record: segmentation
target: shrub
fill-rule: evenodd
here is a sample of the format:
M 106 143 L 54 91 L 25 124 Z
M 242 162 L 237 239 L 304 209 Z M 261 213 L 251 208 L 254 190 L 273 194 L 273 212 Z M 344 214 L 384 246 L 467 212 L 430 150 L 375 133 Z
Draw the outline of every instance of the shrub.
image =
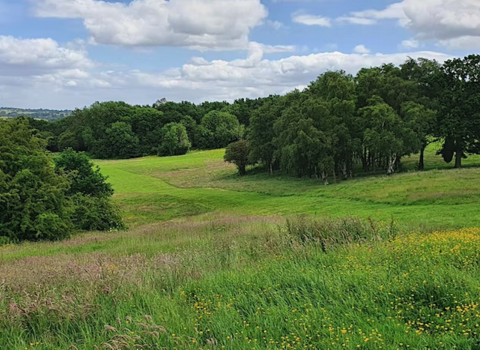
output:
M 126 228 L 123 222 L 120 208 L 116 205 L 107 197 L 94 197 L 78 193 L 72 197 L 72 200 L 75 208 L 72 216 L 72 221 L 76 228 L 80 230 L 89 231 L 97 230 L 99 231 L 122 230 Z

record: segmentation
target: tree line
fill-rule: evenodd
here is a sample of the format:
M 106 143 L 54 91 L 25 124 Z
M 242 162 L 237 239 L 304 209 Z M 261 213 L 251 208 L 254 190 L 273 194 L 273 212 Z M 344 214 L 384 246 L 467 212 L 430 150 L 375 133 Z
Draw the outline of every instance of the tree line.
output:
M 453 59 L 442 63 L 426 59 L 409 59 L 399 66 L 390 64 L 362 69 L 354 76 L 341 71 L 332 71 L 322 74 L 303 91 L 295 90 L 283 96 L 273 95 L 265 98 L 237 100 L 233 103 L 221 102 L 207 102 L 198 105 L 187 102 L 179 103 L 160 101 L 151 106 L 132 106 L 122 102 L 96 103 L 87 108 L 75 110 L 70 117 L 51 123 L 36 121 L 30 122 L 49 143 L 49 150 L 56 151 L 71 148 L 78 151 L 85 151 L 98 158 L 128 158 L 149 155 L 167 156 L 184 154 L 191 149 L 207 149 L 222 148 L 232 143 L 240 142 L 229 147 L 225 159 L 239 165 L 239 172 L 244 174 L 247 165 L 259 164 L 271 173 L 278 170 L 291 175 L 318 177 L 328 183 L 329 178 L 350 178 L 360 169 L 366 172 L 383 171 L 389 175 L 400 170 L 402 157 L 419 153 L 418 169 L 424 169 L 424 151 L 430 142 L 441 142 L 443 146 L 439 153 L 447 163 L 454 161 L 455 167 L 461 167 L 463 158 L 480 152 L 480 112 L 479 55 L 471 55 L 464 58 Z

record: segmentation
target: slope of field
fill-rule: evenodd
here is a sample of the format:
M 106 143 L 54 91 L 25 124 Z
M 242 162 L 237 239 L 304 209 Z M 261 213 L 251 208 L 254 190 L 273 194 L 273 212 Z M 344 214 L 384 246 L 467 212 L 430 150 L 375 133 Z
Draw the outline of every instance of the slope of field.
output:
M 434 155 L 435 150 L 431 148 L 427 154 L 427 168 L 436 170 L 421 172 L 412 171 L 388 177 L 380 175 L 354 179 L 325 187 L 318 179 L 297 179 L 285 176 L 272 176 L 262 173 L 238 178 L 234 167 L 223 162 L 223 150 L 196 152 L 184 156 L 164 158 L 150 157 L 131 160 L 97 161 L 116 189 L 116 199 L 127 213 L 127 223 L 134 226 L 174 218 L 216 212 L 226 213 L 232 215 L 280 215 L 304 213 L 322 215 L 371 217 L 382 220 L 394 219 L 399 222 L 449 228 L 480 226 L 476 213 L 480 210 L 480 169 L 471 166 L 480 163 L 479 157 L 471 157 L 465 163 L 467 169 L 455 170 Z M 405 161 L 405 169 L 413 169 L 417 158 L 412 158 Z

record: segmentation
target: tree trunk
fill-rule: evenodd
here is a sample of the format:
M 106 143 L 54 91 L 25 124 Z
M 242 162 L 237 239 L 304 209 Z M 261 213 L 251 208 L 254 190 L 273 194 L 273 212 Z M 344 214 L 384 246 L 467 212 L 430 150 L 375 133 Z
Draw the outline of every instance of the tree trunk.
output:
M 389 157 L 388 166 L 387 175 L 392 175 L 395 171 L 395 164 L 397 159 L 397 155 L 395 154 L 393 154 L 393 155 Z
M 269 169 L 271 177 L 273 174 L 273 162 L 270 162 L 269 165 Z
M 418 170 L 423 171 L 424 169 L 424 155 L 426 147 L 426 146 L 424 143 L 420 152 L 420 157 L 418 165 Z
M 367 151 L 368 150 L 364 149 L 361 159 L 362 161 L 362 166 L 364 171 L 367 172 L 368 168 L 368 161 L 367 156 L 368 158 Z
M 238 169 L 240 176 L 244 176 L 246 173 L 246 166 L 244 165 L 238 165 Z
M 322 177 L 322 178 L 326 187 L 327 186 L 329 185 L 327 173 L 324 171 L 323 170 Z
M 457 150 L 456 152 L 455 163 L 455 168 L 459 169 L 460 168 L 462 167 L 462 160 L 463 152 Z
M 342 167 L 342 173 L 344 180 L 347 180 L 348 178 L 347 163 L 348 162 L 343 162 Z

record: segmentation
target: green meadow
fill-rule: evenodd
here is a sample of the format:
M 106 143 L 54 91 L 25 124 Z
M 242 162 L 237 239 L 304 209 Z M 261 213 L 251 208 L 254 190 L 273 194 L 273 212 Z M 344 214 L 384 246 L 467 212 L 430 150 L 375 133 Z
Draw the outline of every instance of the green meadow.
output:
M 466 159 L 466 169 L 454 170 L 439 157 L 435 156 L 435 144 L 427 152 L 427 172 L 415 172 L 416 155 L 404 161 L 404 173 L 392 176 L 374 175 L 362 177 L 325 187 L 320 179 L 300 179 L 278 175 L 270 176 L 264 173 L 255 173 L 257 169 L 250 169 L 252 174 L 245 177 L 237 176 L 235 167 L 223 162 L 223 150 L 195 152 L 185 156 L 163 158 L 149 157 L 124 161 L 97 161 L 105 174 L 109 175 L 116 191 L 116 199 L 124 208 L 127 223 L 134 227 L 142 224 L 209 213 L 219 213 L 236 216 L 243 215 L 279 216 L 297 214 L 370 217 L 384 221 L 393 219 L 404 224 L 415 225 L 419 224 L 441 228 L 470 227 L 480 225 L 476 214 L 479 210 L 480 186 L 479 178 L 480 170 L 474 166 L 480 163 L 480 157 L 474 156 Z
M 480 180 L 480 157 L 467 158 L 464 169 L 456 170 L 436 156 L 433 144 L 427 151 L 426 171 L 415 172 L 416 156 L 403 160 L 403 172 L 389 177 L 382 174 L 368 174 L 325 186 L 322 180 L 265 174 L 252 167 L 246 177 L 239 177 L 234 166 L 223 163 L 223 150 L 192 152 L 184 156 L 163 158 L 153 157 L 125 160 L 96 161 L 115 189 L 114 199 L 122 208 L 129 231 L 81 233 L 66 241 L 30 243 L 0 247 L 0 349 L 393 349 L 480 349 L 480 229 Z

